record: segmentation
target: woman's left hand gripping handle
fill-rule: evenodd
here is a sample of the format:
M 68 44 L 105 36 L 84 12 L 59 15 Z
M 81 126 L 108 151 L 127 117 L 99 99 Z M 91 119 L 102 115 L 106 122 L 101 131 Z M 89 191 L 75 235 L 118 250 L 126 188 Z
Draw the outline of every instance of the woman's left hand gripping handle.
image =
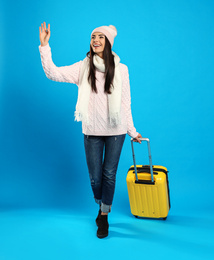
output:
M 136 137 L 132 140 L 135 142 L 141 143 L 141 140 L 138 138 L 142 138 L 141 134 L 138 134 L 137 137 Z

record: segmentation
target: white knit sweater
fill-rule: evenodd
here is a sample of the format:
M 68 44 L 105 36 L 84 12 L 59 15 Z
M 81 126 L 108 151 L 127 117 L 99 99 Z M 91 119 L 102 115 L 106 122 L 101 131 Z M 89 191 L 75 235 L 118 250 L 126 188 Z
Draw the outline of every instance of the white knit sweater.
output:
M 130 87 L 128 69 L 126 65 L 120 63 L 119 65 L 120 67 L 123 85 L 122 86 L 121 114 L 121 124 L 114 127 L 110 126 L 108 116 L 108 104 L 107 95 L 104 91 L 104 84 L 105 82 L 104 73 L 96 71 L 96 85 L 98 93 L 91 92 L 88 111 L 89 115 L 89 125 L 82 123 L 82 132 L 87 135 L 105 136 L 114 135 L 126 134 L 127 133 L 132 137 L 136 137 L 138 134 L 134 126 L 131 112 L 131 108 Z M 51 49 L 48 43 L 46 46 L 39 46 L 39 50 L 40 52 L 42 65 L 45 73 L 48 78 L 54 81 L 72 83 L 78 85 L 79 81 L 79 77 L 82 60 L 72 65 L 68 66 L 58 67 L 54 64 L 52 60 Z

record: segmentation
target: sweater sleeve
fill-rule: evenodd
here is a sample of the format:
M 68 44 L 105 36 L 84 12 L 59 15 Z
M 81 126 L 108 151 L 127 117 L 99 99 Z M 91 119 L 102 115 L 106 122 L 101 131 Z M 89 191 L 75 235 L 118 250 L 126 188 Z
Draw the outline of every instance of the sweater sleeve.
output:
M 47 77 L 48 78 L 54 81 L 71 83 L 76 84 L 77 84 L 78 86 L 79 80 L 80 69 L 82 61 L 72 64 L 74 65 L 58 67 L 53 63 L 50 45 L 48 44 L 44 46 L 39 45 L 39 49 L 41 58 L 41 62 L 45 73 Z
M 136 130 L 136 128 L 134 127 L 132 115 L 131 108 L 131 103 L 130 86 L 129 75 L 127 66 L 123 65 L 124 67 L 123 83 L 122 96 L 122 103 L 125 109 L 127 125 L 127 131 L 128 135 L 132 137 L 133 138 L 137 137 L 138 133 Z

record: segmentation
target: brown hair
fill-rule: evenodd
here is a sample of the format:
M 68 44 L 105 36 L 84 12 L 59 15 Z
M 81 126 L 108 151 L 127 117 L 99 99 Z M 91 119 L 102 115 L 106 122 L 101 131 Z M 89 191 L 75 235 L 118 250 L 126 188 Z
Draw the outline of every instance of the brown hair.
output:
M 104 89 L 105 93 L 111 94 L 110 88 L 111 88 L 114 76 L 115 70 L 114 56 L 112 53 L 111 49 L 111 45 L 109 41 L 105 35 L 105 45 L 104 49 L 103 56 L 105 67 L 105 85 Z M 93 63 L 93 57 L 95 54 L 95 53 L 90 45 L 90 50 L 87 54 L 87 58 L 88 56 L 90 59 L 90 66 L 89 71 L 88 80 L 91 85 L 92 91 L 95 91 L 93 92 L 97 93 L 96 82 L 95 71 L 95 67 Z

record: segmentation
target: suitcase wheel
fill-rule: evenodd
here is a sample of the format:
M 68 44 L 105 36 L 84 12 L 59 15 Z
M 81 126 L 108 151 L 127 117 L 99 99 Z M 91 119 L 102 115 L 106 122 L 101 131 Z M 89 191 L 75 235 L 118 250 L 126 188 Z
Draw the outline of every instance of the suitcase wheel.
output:
M 167 218 L 168 217 L 164 217 L 163 220 L 165 221 Z
M 138 216 L 136 215 L 133 216 L 136 218 L 138 218 Z

